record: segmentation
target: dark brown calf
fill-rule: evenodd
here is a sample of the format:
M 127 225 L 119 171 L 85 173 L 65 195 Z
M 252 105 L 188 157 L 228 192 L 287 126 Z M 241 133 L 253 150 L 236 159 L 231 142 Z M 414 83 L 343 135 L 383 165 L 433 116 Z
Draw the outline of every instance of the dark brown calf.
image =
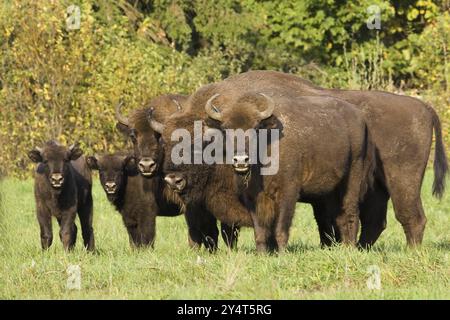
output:
M 91 172 L 86 165 L 81 149 L 75 144 L 68 148 L 50 140 L 41 148 L 35 148 L 28 153 L 29 158 L 37 164 L 35 175 L 35 196 L 38 222 L 40 226 L 41 248 L 46 249 L 51 246 L 53 237 L 51 216 L 55 216 L 60 227 L 60 238 L 66 250 L 72 249 L 76 243 L 77 228 L 75 224 L 75 219 L 77 212 L 80 220 L 84 245 L 89 251 L 93 251 L 95 247 L 92 223 L 93 216 L 92 183 Z
M 100 181 L 108 199 L 114 206 L 121 215 L 129 236 L 130 244 L 135 247 L 148 246 L 154 246 L 156 216 L 159 212 L 159 208 L 156 199 L 156 192 L 158 189 L 158 183 L 157 179 L 144 179 L 139 173 L 133 156 L 116 154 L 114 155 L 91 156 L 87 158 L 88 166 L 93 170 L 98 170 Z M 173 216 L 180 214 L 180 212 L 174 205 L 172 210 L 164 212 Z

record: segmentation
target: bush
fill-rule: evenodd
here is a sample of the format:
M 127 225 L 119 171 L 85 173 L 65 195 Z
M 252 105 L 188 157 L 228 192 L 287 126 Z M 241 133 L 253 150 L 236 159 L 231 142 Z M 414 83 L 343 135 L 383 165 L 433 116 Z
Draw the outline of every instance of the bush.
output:
M 154 96 L 165 93 L 190 93 L 200 86 L 249 69 L 273 69 L 298 74 L 322 86 L 359 89 L 412 90 L 432 102 L 441 115 L 446 141 L 450 141 L 448 128 L 450 123 L 449 60 L 448 54 L 450 43 L 448 32 L 450 25 L 448 1 L 412 0 L 403 1 L 369 0 L 336 1 L 330 0 L 277 1 L 247 0 L 169 0 L 117 1 L 101 0 L 53 1 L 14 0 L 0 2 L 0 170 L 16 176 L 29 175 L 32 167 L 25 154 L 29 149 L 53 138 L 67 144 L 78 140 L 87 153 L 118 150 L 125 147 L 124 141 L 115 130 L 114 107 L 121 98 L 125 103 L 126 111 L 142 106 Z M 369 5 L 378 5 L 381 10 L 381 30 L 369 30 L 366 25 Z M 68 7 L 73 4 L 79 6 L 81 13 L 80 28 L 73 30 L 67 27 Z

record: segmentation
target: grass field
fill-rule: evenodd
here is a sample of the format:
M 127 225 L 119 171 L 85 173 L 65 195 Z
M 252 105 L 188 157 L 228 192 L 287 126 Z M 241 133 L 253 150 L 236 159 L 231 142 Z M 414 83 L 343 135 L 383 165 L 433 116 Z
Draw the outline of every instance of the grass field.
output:
M 237 251 L 228 251 L 221 241 L 219 253 L 214 254 L 188 249 L 186 228 L 183 217 L 171 218 L 158 218 L 155 250 L 133 250 L 129 248 L 127 236 L 120 217 L 108 203 L 97 181 L 94 189 L 95 211 L 94 225 L 98 254 L 89 254 L 83 250 L 79 233 L 77 247 L 73 252 L 65 254 L 57 235 L 58 227 L 54 220 L 54 242 L 49 252 L 41 252 L 38 227 L 34 211 L 32 180 L 21 181 L 6 178 L 1 184 L 3 208 L 0 218 L 0 298 L 7 299 L 173 299 L 363 299 L 450 299 L 450 197 L 448 193 L 441 202 L 431 197 L 432 172 L 428 172 L 423 188 L 424 205 L 428 219 L 423 247 L 413 250 L 405 248 L 405 239 L 400 225 L 396 220 L 390 207 L 388 218 L 388 226 L 371 252 L 361 252 L 354 249 L 339 247 L 325 250 L 320 249 L 318 233 L 309 206 L 298 205 L 288 252 L 278 256 L 257 255 L 254 248 L 253 233 L 251 229 L 243 230 Z M 79 265 L 81 269 L 81 290 L 67 290 L 68 265 Z M 371 268 L 379 268 L 381 277 L 381 289 L 368 289 L 367 281 L 374 277 Z

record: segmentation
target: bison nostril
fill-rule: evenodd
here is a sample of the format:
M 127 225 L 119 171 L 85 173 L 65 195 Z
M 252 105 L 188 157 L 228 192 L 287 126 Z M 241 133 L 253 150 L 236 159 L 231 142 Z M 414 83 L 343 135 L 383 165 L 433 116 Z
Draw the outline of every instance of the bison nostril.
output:
M 52 174 L 50 178 L 52 186 L 58 186 L 56 187 L 62 186 L 62 184 L 64 180 L 63 175 L 59 173 L 55 173 L 57 174 Z
M 248 165 L 249 163 L 249 157 L 246 155 L 240 155 L 238 156 L 234 156 L 233 159 L 233 164 L 236 165 Z
M 108 193 L 112 193 L 115 192 L 116 188 L 116 186 L 117 186 L 115 182 L 106 182 L 105 185 L 105 189 Z
M 152 159 L 144 158 L 139 162 L 138 166 L 141 173 L 146 174 L 150 174 L 154 172 L 156 168 L 156 163 Z

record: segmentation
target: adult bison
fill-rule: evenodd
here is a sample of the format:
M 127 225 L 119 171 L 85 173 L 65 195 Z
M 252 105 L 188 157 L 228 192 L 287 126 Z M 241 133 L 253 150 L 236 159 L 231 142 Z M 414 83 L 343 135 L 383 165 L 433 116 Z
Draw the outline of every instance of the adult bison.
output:
M 232 194 L 238 191 L 249 213 L 245 212 L 242 216 L 252 216 L 257 248 L 261 251 L 278 248 L 283 250 L 287 243 L 289 230 L 296 203 L 299 199 L 306 202 L 342 209 L 337 212 L 323 210 L 323 214 L 328 213 L 329 217 L 317 216 L 322 236 L 331 236 L 332 230 L 324 228 L 324 223 L 329 227 L 335 219 L 343 241 L 352 243 L 356 242 L 356 234 L 358 227 L 358 202 L 367 189 L 375 161 L 374 148 L 370 141 L 368 131 L 361 112 L 344 101 L 327 97 L 279 98 L 275 101 L 268 96 L 248 93 L 229 100 L 230 105 L 221 105 L 214 109 L 212 101 L 219 96 L 215 95 L 206 102 L 206 110 L 216 121 L 220 120 L 219 129 L 249 129 L 276 128 L 281 130 L 279 163 L 280 172 L 274 175 L 260 176 L 261 166 L 251 166 L 250 179 L 246 173 L 250 167 L 236 158 L 248 158 L 249 150 L 234 157 L 234 168 L 245 176 L 246 185 L 240 184 L 241 190 L 237 190 L 233 183 L 233 177 L 222 177 L 218 182 L 229 186 L 225 190 L 231 194 L 223 199 L 233 199 Z M 205 184 L 195 181 L 201 174 L 193 175 L 193 171 L 200 172 L 199 166 L 192 165 L 188 168 L 178 167 L 166 158 L 164 170 L 172 180 L 182 185 L 185 193 L 195 195 L 199 193 L 190 191 Z M 185 116 L 186 124 L 168 121 L 171 126 L 166 126 L 162 136 L 167 148 L 165 152 L 172 152 L 174 144 L 169 142 L 174 129 L 192 127 L 193 119 Z M 195 94 L 192 101 L 201 101 L 210 96 L 209 86 Z M 237 204 L 228 200 L 223 206 L 229 206 L 232 213 Z M 218 218 L 225 218 L 215 213 Z
M 93 251 L 95 247 L 94 234 L 92 224 L 93 216 L 92 183 L 91 172 L 86 164 L 80 148 L 75 144 L 68 148 L 53 141 L 48 141 L 43 148 L 35 148 L 28 153 L 29 158 L 36 163 L 35 180 L 34 190 L 36 203 L 36 211 L 40 229 L 41 245 L 44 250 L 51 246 L 53 238 L 52 225 L 52 216 L 56 218 L 60 227 L 60 237 L 65 250 L 70 250 L 75 246 L 77 233 L 75 222 L 77 212 L 81 225 L 84 244 L 88 251 Z
M 257 250 L 266 251 L 268 244 L 282 251 L 287 245 L 291 223 L 297 200 L 317 205 L 321 204 L 337 210 L 324 217 L 317 216 L 322 235 L 324 226 L 319 223 L 325 218 L 335 221 L 341 240 L 345 243 L 356 244 L 359 219 L 359 203 L 371 184 L 375 162 L 375 151 L 362 113 L 352 105 L 342 100 L 329 97 L 292 97 L 288 96 L 274 99 L 264 94 L 246 93 L 230 101 L 232 105 L 213 108 L 213 101 L 218 95 L 212 97 L 207 101 L 205 109 L 210 116 L 219 123 L 217 128 L 226 129 L 258 130 L 258 135 L 250 136 L 248 142 L 241 150 L 234 149 L 233 166 L 239 177 L 240 193 L 245 204 L 251 209 L 255 230 Z M 270 145 L 265 152 L 271 155 L 272 161 L 278 161 L 278 172 L 265 175 L 260 174 L 268 167 L 260 165 L 261 150 L 257 162 L 253 165 L 249 164 L 251 143 L 262 149 L 262 141 L 257 140 L 260 129 L 277 129 L 281 132 L 278 142 L 271 138 Z M 273 144 L 279 143 L 279 154 L 274 154 Z M 323 213 L 330 212 L 324 209 Z
M 178 142 L 171 139 L 172 133 L 179 129 L 186 130 L 192 138 L 194 135 L 194 121 L 198 120 L 198 116 L 188 111 L 174 115 L 167 120 L 164 125 L 151 118 L 149 120 L 153 128 L 162 134 L 162 138 L 166 156 L 164 160 L 163 171 L 165 174 L 165 180 L 172 190 L 178 194 L 186 206 L 187 210 L 195 219 L 199 212 L 207 212 L 215 216 L 225 226 L 233 226 L 223 231 L 222 235 L 225 241 L 235 244 L 239 227 L 252 227 L 253 224 L 250 213 L 240 202 L 238 196 L 238 191 L 234 182 L 234 174 L 233 170 L 230 166 L 223 164 L 218 164 L 214 165 L 205 163 L 197 164 L 192 164 L 194 153 L 189 153 L 190 163 L 185 163 L 175 164 L 170 156 L 175 146 Z
M 412 246 L 422 242 L 426 219 L 422 205 L 420 191 L 431 147 L 433 130 L 435 134 L 434 177 L 433 194 L 440 198 L 444 191 L 446 174 L 448 170 L 447 160 L 442 139 L 440 120 L 432 107 L 415 98 L 378 91 L 367 91 L 326 89 L 316 86 L 305 80 L 296 76 L 274 71 L 250 71 L 227 79 L 219 83 L 210 86 L 210 94 L 222 93 L 216 102 L 219 105 L 226 103 L 225 99 L 239 92 L 264 92 L 273 97 L 288 96 L 330 96 L 344 100 L 354 105 L 363 112 L 376 149 L 377 163 L 374 186 L 367 194 L 360 207 L 360 216 L 362 228 L 359 244 L 364 247 L 372 246 L 386 226 L 387 201 L 391 198 L 397 220 L 401 223 L 405 233 L 408 245 Z M 190 103 L 198 113 L 204 108 L 204 100 Z
M 123 116 L 120 111 L 120 106 L 116 107 L 117 128 L 129 137 L 133 143 L 134 149 L 134 154 L 138 162 L 138 168 L 144 178 L 163 180 L 163 176 L 160 166 L 163 160 L 164 155 L 162 146 L 160 143 L 160 133 L 152 128 L 148 121 L 149 115 L 160 124 L 164 124 L 170 115 L 179 113 L 188 98 L 187 96 L 172 94 L 157 97 L 151 100 L 145 108 L 134 110 L 129 117 Z M 202 244 L 210 250 L 214 250 L 217 248 L 218 236 L 217 221 L 209 212 L 197 210 L 196 215 L 190 210 L 184 210 L 185 216 L 189 231 L 189 242 L 191 246 L 201 246 Z M 232 227 L 222 223 L 221 229 L 223 238 L 228 246 L 234 246 L 236 241 L 236 235 L 237 231 Z M 164 194 L 165 203 L 179 203 L 179 196 L 167 188 Z

